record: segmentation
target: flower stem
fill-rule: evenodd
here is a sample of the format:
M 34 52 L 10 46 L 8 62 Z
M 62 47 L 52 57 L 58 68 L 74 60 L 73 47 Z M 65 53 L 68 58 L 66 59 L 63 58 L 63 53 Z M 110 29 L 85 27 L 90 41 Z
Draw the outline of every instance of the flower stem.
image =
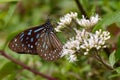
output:
M 83 7 L 79 1 L 80 0 L 75 0 L 75 1 L 77 5 L 79 10 L 80 10 L 81 14 L 85 16 L 87 19 L 88 17 L 88 16 L 85 11 Z
M 108 63 L 104 61 L 98 53 L 96 50 L 95 57 L 98 61 L 99 61 L 107 68 L 111 70 L 113 70 L 113 67 L 108 64 Z
M 36 75 L 42 76 L 43 77 L 49 80 L 58 80 L 56 79 L 51 77 L 37 71 L 28 66 L 23 63 L 19 61 L 18 61 L 5 53 L 4 51 L 0 50 L 0 54 L 6 58 L 17 64 L 21 66 L 25 69 L 29 70 L 30 71 Z

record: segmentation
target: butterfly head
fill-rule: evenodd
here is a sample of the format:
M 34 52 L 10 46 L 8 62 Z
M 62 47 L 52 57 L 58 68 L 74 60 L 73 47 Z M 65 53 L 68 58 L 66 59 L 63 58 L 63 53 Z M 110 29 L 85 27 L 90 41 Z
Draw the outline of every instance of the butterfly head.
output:
M 45 22 L 46 31 L 47 33 L 54 32 L 54 30 L 53 26 L 50 21 L 50 19 L 47 19 L 46 24 Z

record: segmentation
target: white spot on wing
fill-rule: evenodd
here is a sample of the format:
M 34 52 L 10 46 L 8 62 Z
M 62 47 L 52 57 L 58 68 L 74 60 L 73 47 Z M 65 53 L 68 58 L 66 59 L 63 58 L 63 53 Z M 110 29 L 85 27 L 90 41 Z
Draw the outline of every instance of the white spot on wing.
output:
M 46 56 L 46 54 L 43 55 Z
M 13 40 L 16 42 L 17 40 L 18 39 Z
M 17 46 L 19 44 L 16 43 L 15 45 Z
M 25 39 L 28 40 L 30 38 L 28 37 Z
M 28 47 L 30 47 L 30 44 L 28 44 Z
M 52 60 L 53 60 L 53 58 L 49 58 Z
M 54 58 L 55 58 L 54 54 L 53 57 Z
M 15 45 L 12 45 L 12 49 L 14 46 Z
M 35 45 L 39 44 L 37 43 L 39 42 L 35 42 Z
M 41 51 L 42 52 L 43 52 L 42 48 Z
M 22 47 L 24 47 L 24 44 L 22 44 Z
M 33 45 L 31 45 L 31 48 L 33 48 Z

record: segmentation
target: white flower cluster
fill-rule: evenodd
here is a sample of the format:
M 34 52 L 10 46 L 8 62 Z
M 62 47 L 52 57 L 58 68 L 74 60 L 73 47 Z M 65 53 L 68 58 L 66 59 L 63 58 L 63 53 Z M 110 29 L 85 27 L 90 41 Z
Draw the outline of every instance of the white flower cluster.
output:
M 75 12 L 74 13 L 72 12 L 69 13 L 60 18 L 60 22 L 58 22 L 58 26 L 54 29 L 58 32 L 60 32 L 62 28 L 66 27 L 68 25 L 72 22 L 72 19 L 76 19 L 78 14 Z
M 94 33 L 89 33 L 89 37 L 86 39 L 84 39 L 82 44 L 80 45 L 81 49 L 85 49 L 87 51 L 83 54 L 86 55 L 87 55 L 89 51 L 93 48 L 97 49 L 98 50 L 102 48 L 106 48 L 107 47 L 106 44 L 106 40 L 110 39 L 110 33 L 107 31 L 103 31 L 100 29 L 101 30 L 97 31 L 93 34 Z
M 58 26 L 54 29 L 58 32 L 60 32 L 62 28 L 63 29 L 65 27 L 69 26 L 73 19 L 75 19 L 73 20 L 77 22 L 75 23 L 77 23 L 81 26 L 85 28 L 90 28 L 94 26 L 96 23 L 97 25 L 97 23 L 100 19 L 97 13 L 95 16 L 90 17 L 90 19 L 87 19 L 83 16 L 85 15 L 82 15 L 82 19 L 79 19 L 78 16 L 77 12 L 71 12 L 67 14 L 60 18 L 60 22 L 58 22 Z
M 79 45 L 79 41 L 78 41 L 73 38 L 72 38 L 68 41 L 67 42 L 63 47 L 62 53 L 61 57 L 66 56 L 67 56 L 69 61 L 72 62 L 76 61 L 77 59 L 75 55 L 73 54 L 77 51 L 75 50 L 80 48 Z
M 82 19 L 77 19 L 77 23 L 81 26 L 85 28 L 90 28 L 94 26 L 96 24 L 97 24 L 100 19 L 97 13 L 95 16 L 90 17 L 90 19 L 87 19 L 83 16 L 85 15 L 82 15 Z
M 76 23 L 78 23 L 81 27 L 82 25 L 82 29 L 80 30 L 74 29 L 76 33 L 76 36 L 72 38 L 70 38 L 70 40 L 66 42 L 66 43 L 63 47 L 63 49 L 61 53 L 62 53 L 61 57 L 66 56 L 69 61 L 72 62 L 76 61 L 77 59 L 77 58 L 76 54 L 80 51 L 82 54 L 83 52 L 85 56 L 86 55 L 90 52 L 90 50 L 94 49 L 99 50 L 104 48 L 108 46 L 106 46 L 106 42 L 109 38 L 110 40 L 110 33 L 106 31 L 102 31 L 101 29 L 95 32 L 95 33 L 90 32 L 86 31 L 90 29 L 97 24 L 100 19 L 97 13 L 95 16 L 90 17 L 90 19 L 86 19 L 83 15 L 82 18 L 83 19 L 78 19 L 78 18 L 77 14 L 78 15 L 75 11 L 75 13 L 71 12 L 71 13 L 66 14 L 64 17 L 60 18 L 60 22 L 58 22 L 58 26 L 54 29 L 59 32 L 60 31 L 65 27 L 69 26 L 71 24 L 72 20 L 76 21 Z
M 107 47 L 106 46 L 106 39 L 107 41 L 110 37 L 110 33 L 106 31 L 102 31 L 100 28 L 100 30 L 95 32 L 96 33 L 91 33 L 86 31 L 83 29 L 82 31 L 75 29 L 76 33 L 76 35 L 73 39 L 72 37 L 68 42 L 67 40 L 67 43 L 63 46 L 62 57 L 67 55 L 70 62 L 73 62 L 77 60 L 77 58 L 75 54 L 76 52 L 77 51 L 81 49 L 85 50 L 84 51 L 84 53 L 83 51 L 84 55 L 87 55 L 91 49 L 95 48 L 95 49 L 99 50 L 99 49 Z

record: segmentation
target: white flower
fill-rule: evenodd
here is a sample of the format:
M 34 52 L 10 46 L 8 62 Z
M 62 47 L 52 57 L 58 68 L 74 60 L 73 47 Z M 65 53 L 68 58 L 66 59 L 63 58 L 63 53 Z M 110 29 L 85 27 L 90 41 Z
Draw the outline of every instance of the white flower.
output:
M 92 25 L 95 25 L 100 19 L 97 13 L 95 16 L 90 17 L 90 22 L 91 20 Z
M 69 25 L 71 22 L 72 18 L 70 16 L 66 15 L 65 16 L 60 18 L 60 22 L 58 22 L 58 25 L 64 26 L 65 25 Z
M 70 55 L 68 58 L 69 62 L 73 62 L 77 61 L 77 59 L 75 55 Z
M 66 42 L 66 44 L 64 46 L 65 48 L 70 49 L 76 48 L 78 50 L 80 48 L 79 45 L 79 41 L 74 39 L 75 38 L 70 38 L 70 40 Z
M 89 52 L 84 52 L 84 55 L 87 55 L 88 53 Z
M 110 33 L 107 31 L 102 31 L 101 28 L 98 32 L 97 30 L 94 35 L 95 39 L 99 39 L 98 40 L 96 43 L 98 47 L 97 49 L 100 49 L 101 47 L 104 48 L 105 46 L 106 41 L 109 39 L 110 39 Z
M 70 40 L 66 42 L 66 43 L 63 47 L 63 49 L 61 53 L 61 57 L 66 56 L 68 56 L 68 60 L 71 62 L 77 61 L 76 60 L 76 58 L 74 54 L 76 51 L 77 50 L 81 49 L 80 48 L 79 43 L 79 41 L 74 39 L 75 38 L 71 38 Z
M 96 48 L 98 50 L 102 48 L 105 48 L 106 47 L 105 42 L 106 44 L 106 39 L 107 41 L 110 37 L 110 33 L 106 31 L 102 31 L 100 28 L 100 30 L 95 32 L 95 34 L 93 34 L 89 33 L 89 35 L 88 39 L 84 39 L 84 40 L 81 45 L 80 47 L 81 49 L 85 49 L 87 51 L 83 54 L 87 55 L 85 54 L 88 53 L 92 48 Z
M 85 15 L 82 15 L 82 19 L 78 20 L 80 19 L 76 19 L 77 23 L 81 26 L 85 28 L 90 28 L 94 26 L 96 24 L 97 24 L 100 19 L 97 13 L 95 16 L 90 17 L 90 19 L 87 19 L 83 16 Z
M 64 28 L 62 26 L 58 25 L 55 29 L 56 32 L 61 32 L 61 30 L 59 29 Z
M 70 12 L 70 13 L 66 15 L 72 18 L 72 19 L 76 19 L 78 15 L 76 12 Z
M 62 51 L 62 53 L 61 57 L 65 56 L 66 55 L 70 55 L 75 53 L 75 50 L 67 49 L 64 48 Z
M 80 48 L 79 44 L 80 46 L 80 42 L 78 40 L 74 40 L 73 42 L 72 40 L 73 49 L 75 46 L 76 50 L 79 50 Z
M 92 40 L 90 39 L 85 39 L 80 47 L 83 49 L 84 49 L 88 52 L 94 45 L 92 44 L 94 44 Z
M 69 26 L 72 21 L 72 19 L 76 19 L 78 14 L 75 12 L 71 12 L 67 14 L 60 18 L 60 22 L 58 22 L 58 26 L 54 29 L 58 32 L 60 32 L 62 28 L 66 27 L 68 24 Z
M 88 38 L 89 34 L 84 28 L 82 31 L 75 29 L 74 29 L 76 32 L 76 41 L 77 39 L 80 43 L 83 42 L 84 39 Z

